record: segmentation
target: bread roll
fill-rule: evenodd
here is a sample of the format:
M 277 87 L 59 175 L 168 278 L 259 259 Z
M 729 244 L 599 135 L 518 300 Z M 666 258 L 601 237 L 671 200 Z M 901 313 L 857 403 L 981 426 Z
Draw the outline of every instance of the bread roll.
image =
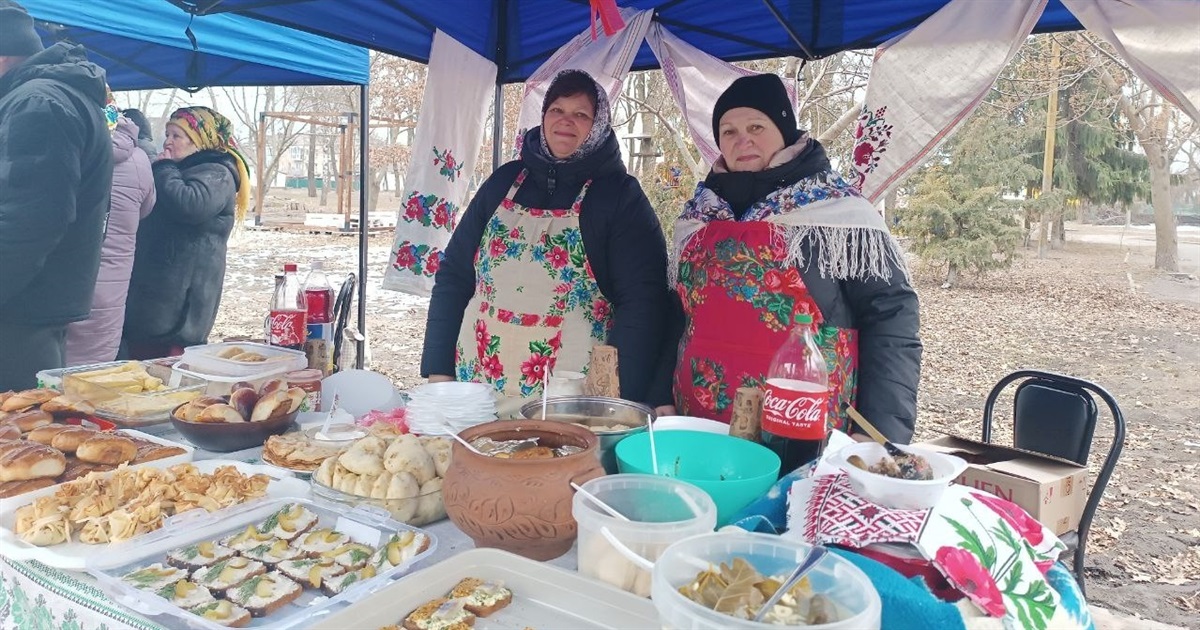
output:
M 23 432 L 27 433 L 35 429 L 52 423 L 54 419 L 52 415 L 46 412 L 39 410 L 30 410 L 22 412 L 11 413 L 4 422 L 14 425 Z
M 235 408 L 227 404 L 222 403 L 208 406 L 199 414 L 196 421 L 203 423 L 239 423 L 247 421 Z
M 137 448 L 134 442 L 128 438 L 115 435 L 98 435 L 79 444 L 75 454 L 78 459 L 87 463 L 116 465 L 132 461 L 137 456 Z
M 286 389 L 277 389 L 268 393 L 264 393 L 259 399 L 254 407 L 253 412 L 249 420 L 253 422 L 260 422 L 275 418 L 288 413 L 291 403 Z
M 82 427 L 76 427 L 72 426 L 59 432 L 52 437 L 50 445 L 57 449 L 66 453 L 74 453 L 80 444 L 86 440 L 100 433 L 95 430 Z
M 71 425 L 61 424 L 50 424 L 30 431 L 26 438 L 31 441 L 48 445 L 52 445 L 53 438 L 59 433 L 69 429 L 78 428 Z
M 64 471 L 59 478 L 59 482 L 66 482 L 82 478 L 93 472 L 106 472 L 115 469 L 115 466 L 91 463 L 81 461 L 76 458 L 70 458 L 67 463 Z
M 297 412 L 308 394 L 304 389 L 297 387 L 291 387 L 286 392 L 289 402 L 288 413 Z
M 255 406 L 259 399 L 259 394 L 251 388 L 241 388 L 233 391 L 230 396 L 229 405 L 235 408 L 242 417 L 247 419 L 251 418 Z
M 49 389 L 32 389 L 16 393 L 9 397 L 0 404 L 0 411 L 14 411 L 23 410 L 33 406 L 42 404 L 58 396 L 59 392 Z
M 351 472 L 362 475 L 367 475 L 373 477 L 380 475 L 384 472 L 383 456 L 388 447 L 387 442 L 380 438 L 372 436 L 368 436 L 353 443 L 350 448 L 338 457 L 339 463 Z
M 6 402 L 9 398 L 15 394 L 15 391 L 9 390 L 4 392 L 0 392 L 0 408 L 2 408 L 4 402 Z
M 77 414 L 90 415 L 95 413 L 95 407 L 87 401 L 75 396 L 64 394 L 47 401 L 40 406 L 40 410 L 54 414 Z
M 66 456 L 57 449 L 42 444 L 26 442 L 10 442 L 0 446 L 0 482 L 9 481 L 21 481 L 42 478 L 56 478 L 64 472 L 66 464 Z
M 15 440 L 19 440 L 21 437 L 21 431 L 17 426 L 7 423 L 2 423 L 0 426 L 0 441 Z
M 175 412 L 175 417 L 186 422 L 198 422 L 200 416 L 207 407 L 207 406 L 196 401 L 192 401 L 181 406 Z
M 370 496 L 376 479 L 368 476 L 359 476 L 351 493 L 357 496 Z

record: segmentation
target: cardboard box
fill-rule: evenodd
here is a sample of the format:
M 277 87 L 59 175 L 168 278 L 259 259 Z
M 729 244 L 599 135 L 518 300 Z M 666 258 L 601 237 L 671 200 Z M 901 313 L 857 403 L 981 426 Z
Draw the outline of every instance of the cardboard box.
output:
M 948 435 L 919 444 L 923 447 L 962 458 L 970 464 L 966 470 L 955 482 L 959 484 L 983 490 L 1017 504 L 1057 535 L 1077 528 L 1087 497 L 1087 468 L 1068 461 L 1015 448 L 985 443 L 955 436 Z

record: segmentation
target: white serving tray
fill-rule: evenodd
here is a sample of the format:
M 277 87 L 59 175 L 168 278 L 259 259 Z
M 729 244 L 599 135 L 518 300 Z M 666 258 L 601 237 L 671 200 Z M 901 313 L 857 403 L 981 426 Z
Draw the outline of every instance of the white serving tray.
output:
M 100 569 L 118 566 L 127 561 L 126 550 L 141 548 L 141 541 L 157 533 L 153 532 L 114 544 L 89 545 L 76 541 L 45 547 L 34 546 L 21 540 L 14 531 L 17 509 L 41 497 L 53 494 L 59 486 L 54 486 L 14 497 L 0 507 L 0 555 L 17 560 L 36 560 L 49 566 L 67 570 Z M 200 472 L 211 473 L 221 466 L 234 466 L 245 475 L 264 474 L 272 478 L 265 497 L 209 514 L 199 509 L 171 517 L 164 521 L 164 527 L 177 531 L 179 527 L 191 527 L 188 522 L 200 516 L 211 516 L 216 521 L 254 509 L 266 500 L 309 497 L 310 484 L 275 468 L 227 460 L 204 460 L 193 463 Z M 146 464 L 166 468 L 157 461 Z
M 486 618 L 478 618 L 474 626 L 476 630 L 520 630 L 524 628 L 619 629 L 660 628 L 658 614 L 651 601 L 572 572 L 496 549 L 481 548 L 466 551 L 405 577 L 350 606 L 312 623 L 308 630 L 344 630 L 348 628 L 378 628 L 388 625 L 402 625 L 404 618 L 417 607 L 450 591 L 460 579 L 470 577 L 500 581 L 513 592 L 512 604 Z
M 257 524 L 285 505 L 300 504 L 317 514 L 319 519 L 317 527 L 330 527 L 347 534 L 355 541 L 376 547 L 393 533 L 406 530 L 424 533 L 430 540 L 429 548 L 412 559 L 352 586 L 332 599 L 309 587 L 293 602 L 265 617 L 252 619 L 249 628 L 290 628 L 302 625 L 310 618 L 331 607 L 360 600 L 405 574 L 436 552 L 438 544 L 436 536 L 425 530 L 395 521 L 381 509 L 348 509 L 343 505 L 305 499 L 280 499 L 267 502 L 257 502 L 234 515 L 196 511 L 188 512 L 180 521 L 134 540 L 131 548 L 113 549 L 112 554 L 122 559 L 104 570 L 93 568 L 89 570 L 102 590 L 116 602 L 168 628 L 206 630 L 221 630 L 221 626 L 186 611 L 153 594 L 139 590 L 121 580 L 122 575 L 157 562 L 163 562 L 171 551 L 204 541 L 217 540 L 244 530 L 247 525 Z
M 189 444 L 179 442 L 131 429 L 119 429 L 109 432 L 109 434 L 118 434 L 167 446 L 183 448 L 185 452 L 181 454 L 128 466 L 131 470 L 149 466 L 164 468 L 177 464 L 190 462 L 194 460 L 195 447 Z M 63 484 L 61 483 L 46 488 L 6 498 L 0 498 L 0 513 L 6 512 L 10 507 L 9 503 L 17 503 L 12 509 L 28 504 L 35 498 L 52 493 Z

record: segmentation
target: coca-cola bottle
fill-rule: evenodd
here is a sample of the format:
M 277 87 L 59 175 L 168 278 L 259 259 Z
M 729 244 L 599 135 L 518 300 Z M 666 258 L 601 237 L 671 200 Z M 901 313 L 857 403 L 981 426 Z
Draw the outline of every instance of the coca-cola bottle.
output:
M 335 294 L 327 276 L 323 270 L 323 263 L 319 261 L 312 261 L 311 270 L 304 283 L 303 289 L 307 311 L 307 341 L 320 343 L 310 345 L 316 357 L 310 356 L 310 366 L 314 360 L 320 365 L 314 365 L 327 374 L 332 371 L 333 329 L 334 306 Z
M 781 457 L 781 477 L 820 457 L 827 439 L 828 370 L 822 353 L 813 336 L 813 321 L 811 316 L 800 315 L 788 338 L 775 354 L 768 370 L 763 388 L 763 407 L 761 425 L 763 442 Z
M 306 324 L 307 304 L 296 272 L 298 266 L 294 263 L 286 263 L 284 267 L 284 278 L 282 284 L 278 285 L 272 299 L 269 317 L 268 344 L 302 351 L 306 335 Z

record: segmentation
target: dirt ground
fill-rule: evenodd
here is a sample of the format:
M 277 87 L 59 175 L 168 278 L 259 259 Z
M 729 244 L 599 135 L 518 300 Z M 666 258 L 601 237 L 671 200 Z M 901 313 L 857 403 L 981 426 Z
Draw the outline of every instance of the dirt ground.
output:
M 1067 247 L 1041 260 L 1026 250 L 1012 269 L 982 278 L 967 278 L 961 287 L 945 291 L 938 271 L 915 267 L 916 286 L 921 296 L 924 354 L 917 439 L 933 438 L 941 431 L 978 436 L 983 401 L 991 386 L 1004 375 L 1019 368 L 1037 368 L 1074 375 L 1101 384 L 1117 398 L 1129 426 L 1125 449 L 1093 525 L 1086 561 L 1090 602 L 1117 612 L 1174 625 L 1200 628 L 1200 498 L 1196 489 L 1200 468 L 1200 302 L 1200 231 L 1183 229 L 1179 236 L 1183 270 L 1194 275 L 1173 277 L 1153 271 L 1153 230 L 1069 225 Z M 226 290 L 213 339 L 239 335 L 260 336 L 275 271 L 286 260 L 322 259 L 333 274 L 345 274 L 356 267 L 355 237 L 242 230 L 231 242 Z M 402 389 L 416 385 L 427 300 L 380 289 L 380 282 L 391 240 L 387 234 L 371 237 L 368 306 L 371 368 L 389 375 Z M 1112 426 L 1106 415 L 1098 428 L 1090 462 L 1093 479 L 1111 442 Z M 1107 627 L 1141 627 L 1128 621 L 1103 623 Z M 1000 401 L 1001 419 L 1010 402 Z

